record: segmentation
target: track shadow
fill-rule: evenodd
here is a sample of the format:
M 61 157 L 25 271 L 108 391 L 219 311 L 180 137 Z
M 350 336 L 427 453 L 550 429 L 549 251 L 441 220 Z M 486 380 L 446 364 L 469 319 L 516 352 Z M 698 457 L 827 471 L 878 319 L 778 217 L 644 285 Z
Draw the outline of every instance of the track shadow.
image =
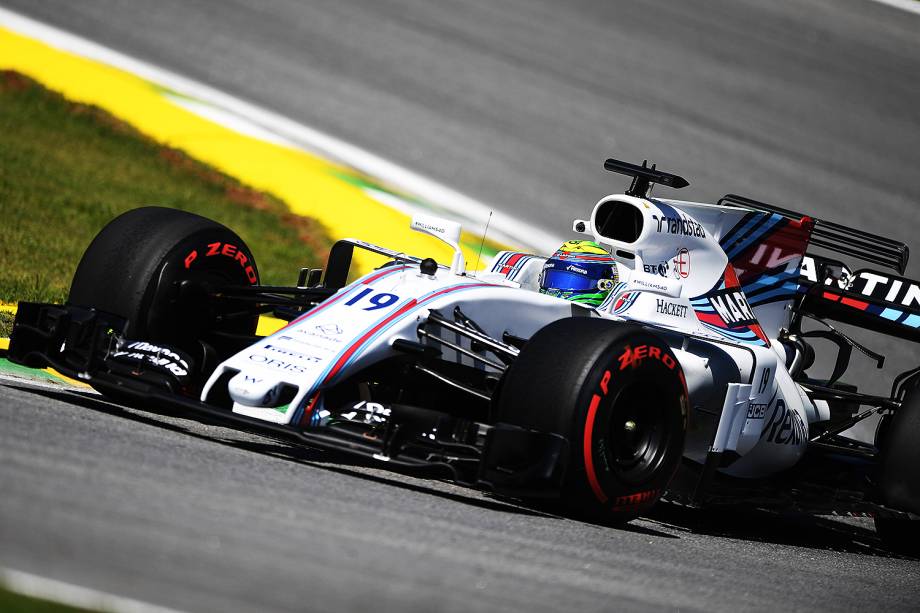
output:
M 660 503 L 646 515 L 645 519 L 666 528 L 688 533 L 740 540 L 873 556 L 907 559 L 913 558 L 893 553 L 885 549 L 874 529 L 825 517 L 794 513 L 779 513 L 738 507 L 705 509 L 696 509 L 670 503 Z
M 291 444 L 285 441 L 277 441 L 261 435 L 252 435 L 219 425 L 214 426 L 224 431 L 251 436 L 262 440 L 247 440 L 222 436 L 218 433 L 206 434 L 157 418 L 162 417 L 184 419 L 183 413 L 174 411 L 156 411 L 148 409 L 136 409 L 111 402 L 94 393 L 68 390 L 60 390 L 3 383 L 3 386 L 108 415 L 120 417 L 138 423 L 274 458 L 306 465 L 318 469 L 333 472 L 406 490 L 431 495 L 484 509 L 527 516 L 553 516 L 542 511 L 495 499 L 468 496 L 418 484 L 399 480 L 398 473 L 392 473 L 393 477 L 372 474 L 355 469 L 360 468 L 383 470 L 379 465 L 357 461 L 349 457 L 338 456 L 334 453 Z
M 251 435 L 218 425 L 219 430 L 211 434 L 199 432 L 161 418 L 184 418 L 180 412 L 130 408 L 109 401 L 93 393 L 74 390 L 60 390 L 5 383 L 3 386 L 162 429 L 246 451 L 409 491 L 426 494 L 483 509 L 525 516 L 570 519 L 603 527 L 665 539 L 679 539 L 681 533 L 715 536 L 732 539 L 875 556 L 906 558 L 885 550 L 874 529 L 813 516 L 785 514 L 739 508 L 695 509 L 671 503 L 660 503 L 642 518 L 642 523 L 616 524 L 575 516 L 549 504 L 531 505 L 494 496 L 469 496 L 418 483 L 416 477 L 411 481 L 401 480 L 398 473 L 389 473 L 374 463 L 358 461 L 329 452 L 296 445 L 259 435 Z M 221 435 L 222 431 L 252 437 L 248 439 Z M 366 472 L 360 468 L 374 469 L 378 474 Z M 662 529 L 649 527 L 649 522 Z

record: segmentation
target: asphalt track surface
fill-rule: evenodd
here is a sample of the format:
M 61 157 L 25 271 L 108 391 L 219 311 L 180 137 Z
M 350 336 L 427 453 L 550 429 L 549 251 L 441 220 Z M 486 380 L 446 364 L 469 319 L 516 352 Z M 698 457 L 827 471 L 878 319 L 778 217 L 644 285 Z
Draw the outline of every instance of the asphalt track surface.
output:
M 600 168 L 605 156 L 653 161 L 688 178 L 693 185 L 675 196 L 708 201 L 732 191 L 906 240 L 915 253 L 920 159 L 920 17 L 863 0 L 812 2 L 443 2 L 374 0 L 339 2 L 161 0 L 155 4 L 97 1 L 0 0 L 0 4 L 267 106 L 557 231 L 624 182 Z M 459 610 L 778 609 L 803 610 L 914 609 L 920 595 L 919 562 L 885 555 L 866 521 L 831 522 L 750 514 L 712 515 L 668 507 L 621 530 L 543 515 L 466 490 L 336 463 L 316 452 L 291 453 L 272 443 L 171 418 L 146 416 L 79 394 L 42 391 L 16 382 L 0 390 L 0 565 L 167 606 L 193 610 Z M 895 366 L 917 364 L 917 349 L 877 338 Z M 867 368 L 857 381 L 881 392 L 882 380 Z

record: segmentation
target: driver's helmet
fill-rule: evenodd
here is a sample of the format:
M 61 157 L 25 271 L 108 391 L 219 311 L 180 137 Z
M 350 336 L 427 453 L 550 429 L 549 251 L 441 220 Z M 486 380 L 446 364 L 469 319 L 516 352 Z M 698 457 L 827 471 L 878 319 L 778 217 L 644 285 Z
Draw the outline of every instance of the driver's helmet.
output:
M 609 252 L 593 241 L 583 240 L 566 241 L 545 263 L 540 278 L 540 292 L 590 306 L 600 306 L 618 281 L 618 277 L 614 259 Z

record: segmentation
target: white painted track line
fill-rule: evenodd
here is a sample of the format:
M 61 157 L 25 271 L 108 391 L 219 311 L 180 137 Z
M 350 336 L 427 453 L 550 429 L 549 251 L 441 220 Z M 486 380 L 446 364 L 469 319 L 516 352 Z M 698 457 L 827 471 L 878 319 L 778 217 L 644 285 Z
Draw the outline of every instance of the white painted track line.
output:
M 889 6 L 920 15 L 920 3 L 916 0 L 872 0 L 872 1 Z
M 0 584 L 12 591 L 26 596 L 90 610 L 111 613 L 180 613 L 175 610 L 132 599 L 31 574 L 11 569 L 0 568 Z

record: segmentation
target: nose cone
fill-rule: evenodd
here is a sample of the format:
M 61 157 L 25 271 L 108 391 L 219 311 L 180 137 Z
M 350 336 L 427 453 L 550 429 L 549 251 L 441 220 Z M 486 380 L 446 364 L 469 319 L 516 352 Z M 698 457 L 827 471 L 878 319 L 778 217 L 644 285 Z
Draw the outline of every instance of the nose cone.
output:
M 279 397 L 279 392 L 282 386 L 280 382 L 273 378 L 267 377 L 260 373 L 256 374 L 241 372 L 232 378 L 228 384 L 228 392 L 232 399 L 237 403 L 248 406 L 257 407 L 270 407 L 275 405 Z

